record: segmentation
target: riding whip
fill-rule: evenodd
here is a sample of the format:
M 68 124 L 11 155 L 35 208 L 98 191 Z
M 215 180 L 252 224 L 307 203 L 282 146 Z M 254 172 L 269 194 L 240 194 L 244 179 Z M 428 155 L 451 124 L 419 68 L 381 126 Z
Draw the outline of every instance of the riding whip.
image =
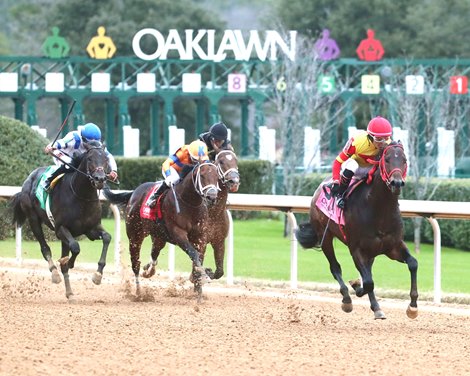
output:
M 177 214 L 181 213 L 180 212 L 179 202 L 178 201 L 175 190 L 174 189 L 173 185 L 171 185 L 171 190 L 172 190 L 175 201 L 175 205 Z
M 74 100 L 68 111 L 68 112 L 61 126 L 60 127 L 58 132 L 55 138 L 52 142 L 51 144 L 53 147 L 53 145 L 57 140 L 64 127 L 68 120 L 68 119 L 72 112 L 76 102 L 76 100 Z

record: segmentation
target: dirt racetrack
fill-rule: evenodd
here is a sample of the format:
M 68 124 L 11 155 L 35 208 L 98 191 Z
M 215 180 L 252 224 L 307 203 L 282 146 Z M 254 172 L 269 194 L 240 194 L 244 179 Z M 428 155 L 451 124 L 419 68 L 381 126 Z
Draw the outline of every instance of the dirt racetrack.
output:
M 205 288 L 204 303 L 197 305 L 188 282 L 180 281 L 157 285 L 158 276 L 143 281 L 144 290 L 143 299 L 136 300 L 127 275 L 105 275 L 100 286 L 93 285 L 90 272 L 71 271 L 72 287 L 75 293 L 75 303 L 66 302 L 63 284 L 53 286 L 45 264 L 39 269 L 17 269 L 0 263 L 0 375 L 11 375 L 273 375 L 470 375 L 470 307 L 441 305 L 419 302 L 421 310 L 416 321 L 405 317 L 406 301 L 379 300 L 388 319 L 375 321 L 365 298 L 353 298 L 354 311 L 348 314 L 341 312 L 339 295 L 326 295 L 303 291 L 273 290 L 245 285 L 232 288 L 213 283 Z

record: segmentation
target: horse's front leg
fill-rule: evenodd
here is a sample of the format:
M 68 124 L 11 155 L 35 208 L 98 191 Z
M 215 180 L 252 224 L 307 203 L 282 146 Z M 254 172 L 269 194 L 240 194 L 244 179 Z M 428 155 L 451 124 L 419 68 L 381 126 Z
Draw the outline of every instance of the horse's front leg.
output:
M 402 242 L 402 246 L 401 251 L 402 259 L 408 266 L 410 273 L 411 280 L 410 295 L 411 300 L 406 312 L 407 316 L 412 319 L 416 318 L 418 315 L 417 298 L 418 300 L 417 278 L 418 262 L 410 253 L 404 242 Z
M 103 272 L 106 262 L 108 248 L 112 238 L 110 234 L 104 230 L 104 229 L 100 223 L 95 229 L 93 229 L 86 234 L 89 239 L 93 241 L 98 239 L 102 239 L 103 243 L 102 251 L 98 262 L 98 266 L 97 271 L 93 274 L 92 279 L 93 283 L 97 285 L 101 284 Z
M 66 296 L 69 301 L 72 301 L 73 297 L 73 293 L 71 287 L 68 270 L 69 272 L 69 263 L 68 265 L 69 257 L 69 243 L 65 241 L 61 241 L 61 258 L 59 259 L 59 263 L 61 267 L 61 271 L 64 277 L 64 281 L 66 293 Z
M 224 274 L 224 269 L 225 247 L 225 238 L 221 239 L 217 239 L 217 241 L 215 241 L 211 242 L 212 247 L 214 252 L 214 259 L 216 268 L 215 273 L 214 272 L 211 276 L 212 279 L 220 279 Z
M 381 309 L 374 292 L 374 283 L 372 277 L 372 267 L 374 260 L 374 258 L 364 261 L 354 255 L 360 254 L 361 250 L 350 253 L 353 255 L 353 259 L 357 269 L 361 275 L 362 281 L 358 279 L 350 282 L 351 286 L 355 291 L 357 296 L 361 297 L 367 294 L 369 298 L 370 303 L 370 307 L 374 314 L 375 319 L 385 319 L 386 317 Z

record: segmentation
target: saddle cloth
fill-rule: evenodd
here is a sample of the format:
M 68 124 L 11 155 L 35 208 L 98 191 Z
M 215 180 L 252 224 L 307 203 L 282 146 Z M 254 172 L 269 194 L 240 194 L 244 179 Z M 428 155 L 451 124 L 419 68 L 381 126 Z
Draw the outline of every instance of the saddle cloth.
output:
M 327 185 L 331 183 L 332 179 L 330 178 L 322 184 L 322 188 L 319 196 L 315 204 L 325 215 L 336 223 L 344 226 L 345 222 L 344 221 L 343 210 L 336 205 L 335 198 L 330 194 L 329 189 L 325 187 Z M 364 181 L 363 179 L 357 179 L 353 178 L 348 188 L 345 193 L 345 197 L 349 197 L 354 189 Z
M 158 216 L 158 219 L 162 219 L 161 204 L 161 199 L 163 195 L 161 195 L 157 198 L 157 202 L 155 206 L 151 208 L 147 204 L 148 198 L 159 188 L 162 183 L 158 181 L 147 194 L 144 199 L 140 209 L 140 214 L 141 218 L 155 221 Z
M 44 188 L 45 182 L 48 178 L 50 176 L 60 167 L 56 165 L 50 165 L 44 172 L 41 176 L 38 182 L 35 192 L 35 194 L 39 201 L 41 208 L 45 210 L 46 204 L 46 200 L 48 196 L 48 194 Z M 51 182 L 51 187 L 53 187 L 57 182 L 63 175 L 64 174 L 61 174 Z

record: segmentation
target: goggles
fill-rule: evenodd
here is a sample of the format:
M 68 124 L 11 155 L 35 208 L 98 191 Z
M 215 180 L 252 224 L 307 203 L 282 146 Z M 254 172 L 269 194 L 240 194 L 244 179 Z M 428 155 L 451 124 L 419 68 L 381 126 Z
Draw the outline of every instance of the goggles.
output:
M 385 143 L 389 141 L 390 140 L 390 136 L 380 137 L 376 136 L 372 136 L 373 141 L 377 143 Z

